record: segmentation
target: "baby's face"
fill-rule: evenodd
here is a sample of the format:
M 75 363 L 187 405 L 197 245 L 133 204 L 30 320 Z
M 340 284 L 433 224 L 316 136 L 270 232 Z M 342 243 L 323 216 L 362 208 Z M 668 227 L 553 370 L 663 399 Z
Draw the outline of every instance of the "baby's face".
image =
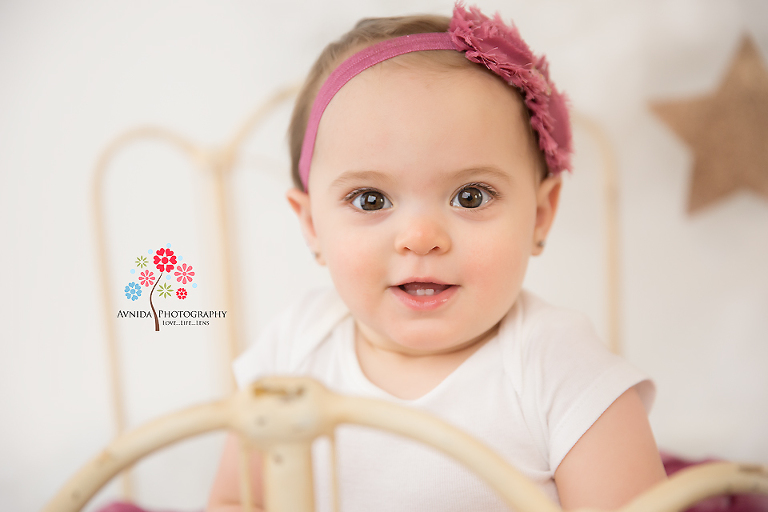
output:
M 560 181 L 551 177 L 539 184 L 537 158 L 519 98 L 496 78 L 475 69 L 415 69 L 389 60 L 356 76 L 333 98 L 320 123 L 309 182 L 309 197 L 295 190 L 288 194 L 301 220 L 308 243 L 328 267 L 337 290 L 350 309 L 362 338 L 378 347 L 408 354 L 446 353 L 485 339 L 518 298 L 530 255 L 539 252 L 536 242 L 545 238 L 556 207 Z

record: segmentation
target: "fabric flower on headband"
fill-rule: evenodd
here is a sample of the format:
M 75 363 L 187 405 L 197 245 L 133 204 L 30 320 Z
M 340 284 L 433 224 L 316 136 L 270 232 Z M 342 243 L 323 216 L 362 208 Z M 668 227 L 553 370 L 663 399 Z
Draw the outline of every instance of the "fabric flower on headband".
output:
M 468 11 L 458 2 L 454 8 L 449 30 L 453 43 L 459 51 L 463 51 L 468 60 L 483 65 L 520 91 L 530 114 L 531 125 L 538 135 L 540 148 L 544 153 L 550 173 L 555 174 L 570 168 L 571 132 L 565 97 L 555 89 L 549 78 L 548 64 L 544 56 L 536 57 L 521 37 L 516 27 L 506 25 L 497 13 L 492 20 L 481 13 L 477 7 L 472 7 Z

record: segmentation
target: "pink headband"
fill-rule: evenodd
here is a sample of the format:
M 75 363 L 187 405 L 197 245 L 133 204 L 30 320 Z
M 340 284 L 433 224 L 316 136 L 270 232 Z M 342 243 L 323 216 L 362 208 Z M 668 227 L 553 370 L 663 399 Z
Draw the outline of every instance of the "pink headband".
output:
M 557 174 L 570 168 L 571 136 L 569 117 L 564 97 L 549 80 L 548 65 L 544 57 L 535 57 L 514 26 L 504 25 L 498 14 L 491 20 L 474 7 L 469 12 L 457 3 L 448 31 L 440 33 L 419 33 L 385 40 L 368 47 L 351 56 L 332 72 L 319 91 L 312 107 L 305 133 L 299 165 L 299 173 L 304 189 L 308 190 L 309 173 L 318 127 L 324 111 L 334 96 L 348 81 L 367 68 L 396 56 L 416 51 L 437 50 L 454 50 L 463 52 L 468 60 L 483 65 L 520 91 L 530 114 L 531 126 L 538 136 L 539 147 L 544 154 L 550 174 Z

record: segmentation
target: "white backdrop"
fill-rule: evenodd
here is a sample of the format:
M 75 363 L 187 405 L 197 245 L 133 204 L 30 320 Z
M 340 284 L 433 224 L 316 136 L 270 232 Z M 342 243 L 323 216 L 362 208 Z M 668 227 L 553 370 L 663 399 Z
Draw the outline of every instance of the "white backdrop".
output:
M 4 1 L 0 1 L 0 382 L 0 509 L 37 511 L 69 476 L 113 437 L 104 336 L 106 332 L 90 203 L 91 175 L 98 154 L 109 141 L 129 128 L 149 123 L 173 129 L 210 148 L 220 144 L 275 89 L 301 80 L 322 46 L 337 37 L 361 17 L 421 12 L 451 13 L 449 0 L 295 2 L 231 1 Z M 480 0 L 481 9 L 514 20 L 535 51 L 548 54 L 554 80 L 570 97 L 574 108 L 596 120 L 608 134 L 620 164 L 624 341 L 627 358 L 655 378 L 659 393 L 651 419 L 660 448 L 689 457 L 711 456 L 768 464 L 768 201 L 746 192 L 731 196 L 692 218 L 684 212 L 693 155 L 648 109 L 647 101 L 702 94 L 715 89 L 745 29 L 768 56 L 768 7 L 766 2 L 555 0 L 540 2 Z M 286 104 L 251 140 L 232 180 L 242 306 L 206 327 L 153 329 L 149 320 L 119 319 L 130 426 L 136 426 L 167 411 L 223 396 L 224 379 L 216 346 L 225 321 L 252 340 L 266 321 L 303 288 L 329 282 L 304 246 L 282 194 L 289 184 L 284 134 L 290 107 Z M 190 309 L 221 309 L 215 268 L 209 178 L 161 144 L 142 144 L 120 153 L 106 180 L 111 271 L 115 282 L 114 299 L 121 309 L 148 309 L 146 302 L 132 304 L 121 294 L 136 256 L 168 244 L 196 268 L 199 286 L 184 305 Z M 588 312 L 602 334 L 606 334 L 603 213 L 600 201 L 600 160 L 595 140 L 577 125 L 575 171 L 566 181 L 561 211 L 544 255 L 532 263 L 526 286 L 551 301 Z M 203 508 L 224 436 L 216 434 L 180 444 L 137 465 L 137 490 L 143 506 L 191 510 Z M 113 483 L 87 509 L 118 495 Z

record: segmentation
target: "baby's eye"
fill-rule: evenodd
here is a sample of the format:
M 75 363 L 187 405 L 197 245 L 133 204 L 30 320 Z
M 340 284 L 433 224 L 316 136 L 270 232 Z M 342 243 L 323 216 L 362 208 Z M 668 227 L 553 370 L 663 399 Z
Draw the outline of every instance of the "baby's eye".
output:
M 466 208 L 477 208 L 485 204 L 493 198 L 490 192 L 481 187 L 472 185 L 469 185 L 462 188 L 453 198 L 451 202 L 451 206 Z
M 392 203 L 385 195 L 378 191 L 368 190 L 360 193 L 353 198 L 351 202 L 352 205 L 360 210 L 371 211 L 379 210 L 392 207 Z

